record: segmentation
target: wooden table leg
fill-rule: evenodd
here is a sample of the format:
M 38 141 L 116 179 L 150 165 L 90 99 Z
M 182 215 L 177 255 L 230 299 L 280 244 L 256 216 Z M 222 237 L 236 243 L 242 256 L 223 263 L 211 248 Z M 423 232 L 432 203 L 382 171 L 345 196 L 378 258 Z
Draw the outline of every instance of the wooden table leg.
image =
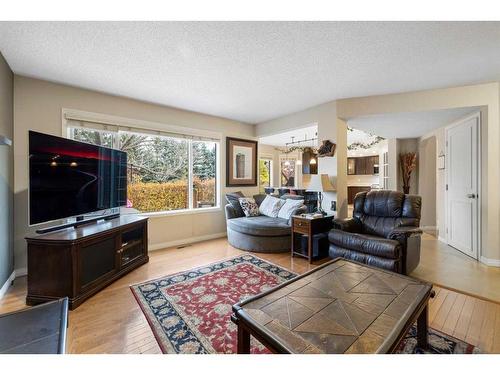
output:
M 239 323 L 238 326 L 238 332 L 237 353 L 240 354 L 250 354 L 250 336 L 249 332 L 245 329 L 241 323 Z
M 428 305 L 426 305 L 417 320 L 417 341 L 418 347 L 424 350 L 428 349 Z

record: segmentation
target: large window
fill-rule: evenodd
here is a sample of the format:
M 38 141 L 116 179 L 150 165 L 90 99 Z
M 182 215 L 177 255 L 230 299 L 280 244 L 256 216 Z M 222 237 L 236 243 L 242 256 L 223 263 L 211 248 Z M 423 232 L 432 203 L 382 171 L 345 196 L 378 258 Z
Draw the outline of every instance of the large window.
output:
M 153 132 L 137 130 L 123 130 L 117 127 L 97 129 L 68 125 L 68 136 L 73 139 L 103 146 L 116 148 L 127 152 L 128 158 L 128 199 L 127 206 L 142 213 L 161 212 L 214 207 L 218 205 L 217 194 L 217 157 L 218 141 L 208 139 L 195 139 L 191 137 L 176 136 Z

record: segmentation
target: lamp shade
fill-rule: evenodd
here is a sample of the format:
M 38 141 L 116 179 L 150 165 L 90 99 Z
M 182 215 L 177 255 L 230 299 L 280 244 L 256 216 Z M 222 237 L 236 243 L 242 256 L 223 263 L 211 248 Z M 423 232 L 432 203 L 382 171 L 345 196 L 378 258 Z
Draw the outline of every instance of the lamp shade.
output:
M 0 135 L 0 145 L 4 145 L 11 146 L 12 144 L 12 143 L 11 139 L 8 138 L 2 135 Z
M 308 184 L 306 185 L 306 189 L 307 191 L 316 192 L 330 192 L 335 191 L 335 190 L 334 186 L 330 182 L 328 174 L 318 174 L 316 175 L 311 175 Z

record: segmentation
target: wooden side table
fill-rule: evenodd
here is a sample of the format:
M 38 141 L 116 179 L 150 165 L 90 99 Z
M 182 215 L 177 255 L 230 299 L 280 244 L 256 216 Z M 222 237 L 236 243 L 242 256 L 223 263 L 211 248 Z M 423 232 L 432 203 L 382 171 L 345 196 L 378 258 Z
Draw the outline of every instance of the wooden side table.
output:
M 332 229 L 334 216 L 332 215 L 316 218 L 310 218 L 297 215 L 292 216 L 291 237 L 291 255 L 304 257 L 308 259 L 310 264 L 312 263 L 313 257 L 313 236 L 316 234 L 327 232 Z M 295 246 L 295 234 L 308 235 L 308 240 L 307 253 L 296 251 Z

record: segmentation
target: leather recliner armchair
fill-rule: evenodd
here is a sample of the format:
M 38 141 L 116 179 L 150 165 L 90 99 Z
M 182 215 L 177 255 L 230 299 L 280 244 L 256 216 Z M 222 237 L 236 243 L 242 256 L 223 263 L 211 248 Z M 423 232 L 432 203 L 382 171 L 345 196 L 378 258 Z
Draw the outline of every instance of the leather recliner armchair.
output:
M 420 245 L 422 232 L 419 228 L 421 212 L 421 197 L 388 190 L 378 190 L 374 191 L 357 193 L 354 202 L 353 218 L 347 219 L 334 219 L 333 228 L 329 233 L 329 255 L 333 258 L 340 257 L 353 260 L 373 266 L 408 275 L 417 267 L 420 259 Z

